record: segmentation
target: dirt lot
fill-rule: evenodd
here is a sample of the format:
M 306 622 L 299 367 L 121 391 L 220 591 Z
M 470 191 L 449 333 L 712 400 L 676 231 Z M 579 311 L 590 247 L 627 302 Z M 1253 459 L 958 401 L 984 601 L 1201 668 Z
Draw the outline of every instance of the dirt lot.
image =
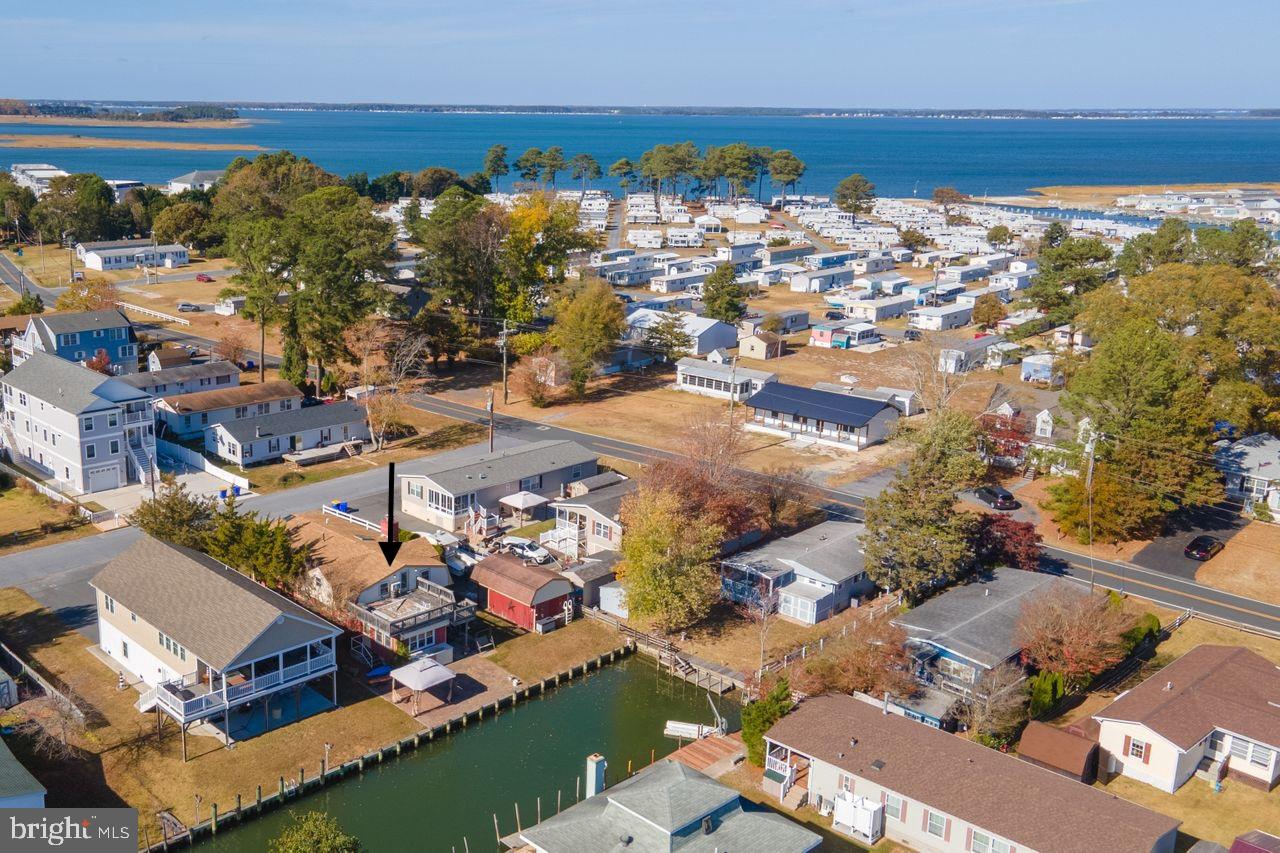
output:
M 188 321 L 190 326 L 181 328 L 195 335 L 217 341 L 230 334 L 238 335 L 249 352 L 257 354 L 259 335 L 256 323 L 240 316 L 226 317 L 213 313 L 211 307 L 227 284 L 223 281 L 204 283 L 194 281 L 165 282 L 157 285 L 119 285 L 123 300 L 150 309 L 178 316 Z M 271 327 L 267 332 L 266 349 L 269 354 L 279 355 L 282 349 L 278 331 Z M 205 306 L 203 311 L 180 313 L 177 309 L 178 303 L 183 301 Z M 142 315 L 130 315 L 134 319 L 144 322 L 156 322 Z
M 211 803 L 232 807 L 237 793 L 252 800 L 256 784 L 271 793 L 281 777 L 296 780 L 300 766 L 313 776 L 324 754 L 321 743 L 332 743 L 331 764 L 346 761 L 418 729 L 412 719 L 355 682 L 339 678 L 339 708 L 238 743 L 234 750 L 225 750 L 217 739 L 188 735 L 189 762 L 182 763 L 178 733 L 171 720 L 157 740 L 154 715 L 142 715 L 133 707 L 138 695 L 133 689 L 118 692 L 116 675 L 89 653 L 90 640 L 73 630 L 19 589 L 0 590 L 0 620 L 6 624 L 6 642 L 54 682 L 72 691 L 89 719 L 88 730 L 74 739 L 75 756 L 58 761 L 33 755 L 31 741 L 23 736 L 6 741 L 48 790 L 48 805 L 60 807 L 86 803 L 136 807 L 153 840 L 160 836 L 152 815 L 169 808 L 185 823 L 194 818 L 194 794 L 203 796 L 202 817 L 207 818 Z
M 1280 183 L 1239 184 L 1189 184 L 1143 185 L 1052 186 L 1030 188 L 1031 192 L 1037 193 L 1042 198 L 1065 204 L 1085 204 L 1103 206 L 1113 206 L 1117 196 L 1136 194 L 1158 194 L 1168 191 L 1175 192 L 1218 191 L 1232 188 L 1247 189 L 1260 189 L 1273 192 L 1280 189 Z
M 90 535 L 98 531 L 91 525 L 76 523 L 75 519 L 62 509 L 62 505 L 35 492 L 15 486 L 0 492 L 0 554 L 51 544 Z
M 1280 605 L 1280 526 L 1256 521 L 1252 521 L 1227 541 L 1224 550 L 1197 570 L 1195 579 L 1200 583 L 1240 595 Z

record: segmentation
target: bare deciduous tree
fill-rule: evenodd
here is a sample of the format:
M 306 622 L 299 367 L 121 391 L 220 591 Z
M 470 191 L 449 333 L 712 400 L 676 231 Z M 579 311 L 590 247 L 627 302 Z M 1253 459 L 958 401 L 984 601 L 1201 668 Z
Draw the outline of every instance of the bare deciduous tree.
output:
M 700 474 L 711 482 L 724 483 L 736 474 L 735 470 L 744 450 L 745 437 L 740 424 L 711 409 L 699 409 L 685 419 L 685 440 L 684 455 L 694 463 Z
M 31 720 L 24 725 L 24 731 L 33 738 L 33 747 L 36 753 L 54 759 L 63 759 L 77 754 L 79 738 L 84 734 L 85 726 L 83 717 L 71 700 L 63 696 L 52 694 L 28 704 Z
M 776 465 L 767 469 L 758 477 L 753 478 L 750 485 L 751 490 L 756 499 L 763 522 L 773 531 L 796 521 L 799 514 L 807 510 L 805 495 L 811 485 L 809 478 L 799 465 Z
M 920 340 L 903 347 L 905 361 L 911 372 L 913 390 L 919 395 L 922 404 L 926 411 L 945 409 L 952 399 L 968 382 L 970 372 L 962 370 L 953 372 L 949 369 L 949 359 L 944 361 L 944 351 L 951 349 L 946 338 L 924 332 Z
M 239 364 L 243 358 L 247 347 L 245 336 L 239 330 L 227 330 L 217 341 L 214 345 L 212 353 L 215 358 L 224 360 Z
M 961 705 L 956 718 L 969 729 L 994 738 L 1010 734 L 1027 716 L 1027 697 L 1024 687 L 1025 676 L 1021 667 L 1011 662 L 1006 662 L 983 673 L 972 696 Z

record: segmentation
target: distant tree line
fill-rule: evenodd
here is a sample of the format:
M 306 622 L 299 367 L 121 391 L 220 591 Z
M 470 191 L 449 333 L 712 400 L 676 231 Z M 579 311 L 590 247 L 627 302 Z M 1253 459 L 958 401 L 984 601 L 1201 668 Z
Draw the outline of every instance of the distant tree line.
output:
M 203 120 L 226 120 L 238 118 L 239 114 L 236 110 L 225 106 L 210 104 L 187 105 L 153 110 L 97 108 L 81 104 L 57 102 L 42 102 L 32 103 L 15 99 L 0 99 L 0 115 L 45 116 L 54 117 L 98 119 L 116 121 L 157 121 L 180 122 Z

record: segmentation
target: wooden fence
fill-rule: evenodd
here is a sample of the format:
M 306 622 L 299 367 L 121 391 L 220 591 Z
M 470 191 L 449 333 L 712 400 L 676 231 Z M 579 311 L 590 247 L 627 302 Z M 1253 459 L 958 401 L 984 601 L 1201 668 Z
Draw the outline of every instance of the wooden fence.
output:
M 844 638 L 851 629 L 855 628 L 861 623 L 878 617 L 894 610 L 901 606 L 901 596 L 886 595 L 879 598 L 860 609 L 857 616 L 843 625 L 839 631 L 808 642 L 784 654 L 779 658 L 765 663 L 760 671 L 760 675 L 786 668 L 812 654 L 818 654 L 824 649 L 826 640 Z
M 70 708 L 74 717 L 83 725 L 86 719 L 85 714 L 72 699 L 42 676 L 21 657 L 4 643 L 0 641 L 0 658 L 3 658 L 3 668 L 14 675 L 20 675 L 34 682 L 49 695 L 60 699 Z

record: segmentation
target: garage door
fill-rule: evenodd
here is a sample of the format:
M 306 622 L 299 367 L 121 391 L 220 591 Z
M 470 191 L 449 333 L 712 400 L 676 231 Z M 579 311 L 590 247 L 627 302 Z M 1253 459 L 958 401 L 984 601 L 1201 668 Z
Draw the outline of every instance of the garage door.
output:
M 94 492 L 119 488 L 119 469 L 115 467 L 108 467 L 88 471 L 88 492 Z

